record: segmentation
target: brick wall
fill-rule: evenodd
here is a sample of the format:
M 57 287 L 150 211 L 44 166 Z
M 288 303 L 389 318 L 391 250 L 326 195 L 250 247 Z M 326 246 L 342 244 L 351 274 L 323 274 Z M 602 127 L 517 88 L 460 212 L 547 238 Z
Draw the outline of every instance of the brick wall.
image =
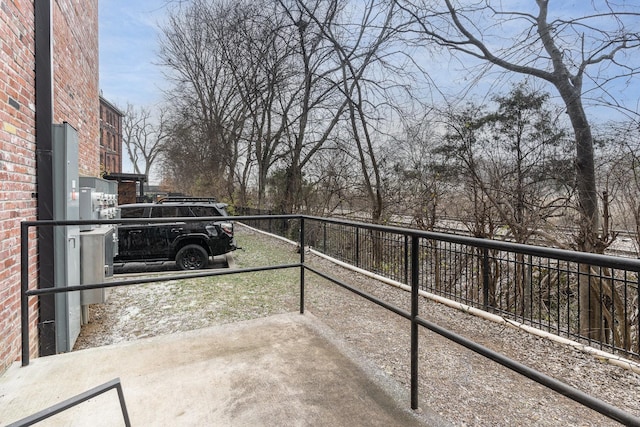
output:
M 99 158 L 99 82 L 98 66 L 99 62 L 98 41 L 98 0 L 55 0 L 53 8 L 54 42 L 53 46 L 54 64 L 54 122 L 60 123 L 66 121 L 78 131 L 79 145 L 79 163 L 80 175 L 99 176 L 100 171 Z
M 0 374 L 20 355 L 20 221 L 36 219 L 36 171 L 34 43 L 34 0 L 0 0 Z M 99 171 L 98 128 L 98 41 L 97 0 L 55 0 L 53 7 L 54 35 L 54 97 L 54 120 L 58 122 L 67 121 L 78 129 L 80 145 L 80 174 L 97 176 Z M 29 256 L 30 287 L 35 287 L 37 282 L 37 257 L 34 231 L 30 237 Z M 32 328 L 30 350 L 32 355 L 37 355 L 37 347 L 35 326 L 37 321 L 37 300 L 32 297 L 30 315 Z
M 107 174 L 122 173 L 122 128 L 122 122 L 123 114 L 120 110 L 105 99 L 100 96 L 100 162 L 102 170 Z
M 34 220 L 36 214 L 35 185 L 35 122 L 34 58 L 33 3 L 29 1 L 12 2 L 0 0 L 0 373 L 20 354 L 20 222 L 26 219 Z M 35 251 L 34 247 L 30 265 L 31 277 L 35 277 Z

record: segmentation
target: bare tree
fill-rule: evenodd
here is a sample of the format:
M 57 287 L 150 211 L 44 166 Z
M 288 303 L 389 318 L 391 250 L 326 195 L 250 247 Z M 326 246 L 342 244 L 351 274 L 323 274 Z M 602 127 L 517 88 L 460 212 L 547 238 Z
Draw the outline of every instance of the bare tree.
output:
M 427 116 L 414 123 L 406 123 L 394 140 L 395 150 L 389 154 L 393 168 L 393 177 L 390 191 L 387 197 L 397 208 L 398 213 L 411 216 L 414 224 L 420 229 L 434 231 L 438 223 L 446 214 L 446 197 L 454 193 L 457 178 L 452 170 L 447 167 L 445 157 L 437 153 L 436 147 L 442 138 L 435 132 L 436 124 Z
M 458 181 L 458 191 L 462 194 L 456 208 L 456 217 L 461 218 L 472 235 L 479 238 L 494 238 L 500 222 L 499 214 L 496 210 L 500 195 L 487 182 L 487 172 L 486 168 L 487 154 L 481 149 L 486 145 L 487 137 L 485 130 L 487 111 L 482 107 L 470 103 L 460 110 L 451 109 L 442 113 L 440 121 L 446 126 L 446 132 L 442 142 L 433 148 L 436 153 L 445 156 L 448 173 Z M 467 213 L 462 216 L 461 211 Z
M 635 251 L 636 256 L 640 255 L 640 192 L 640 128 L 635 121 L 618 123 L 609 123 L 603 127 L 602 132 L 605 146 L 601 150 L 601 165 L 598 169 L 600 174 L 599 181 L 605 183 L 604 191 L 606 191 L 611 204 L 611 217 L 612 227 L 618 227 L 630 232 L 631 236 L 625 237 L 630 245 L 629 249 Z
M 395 31 L 384 14 L 393 15 L 395 4 L 385 1 L 369 1 L 362 10 L 362 21 L 354 26 L 348 0 L 315 1 L 309 2 L 300 0 L 224 1 L 214 3 L 196 0 L 172 13 L 164 32 L 161 59 L 175 85 L 171 92 L 176 110 L 176 133 L 166 169 L 184 177 L 191 176 L 200 167 L 180 161 L 180 147 L 187 144 L 186 137 L 197 138 L 211 149 L 201 149 L 195 159 L 209 159 L 199 181 L 214 183 L 224 181 L 228 198 L 237 193 L 240 200 L 248 202 L 249 182 L 257 182 L 257 205 L 264 206 L 267 179 L 274 169 L 285 173 L 278 181 L 285 187 L 270 195 L 277 195 L 274 206 L 281 211 L 290 212 L 305 209 L 305 171 L 327 142 L 348 128 L 357 144 L 366 179 L 372 178 L 374 183 L 368 186 L 371 201 L 377 205 L 375 218 L 381 217 L 382 196 L 375 188 L 382 185 L 372 148 L 371 129 L 373 104 L 365 95 L 365 71 L 375 62 L 385 61 L 380 48 Z M 340 127 L 340 123 L 349 123 L 349 127 Z M 372 87 L 376 82 L 366 81 Z M 345 114 L 348 104 L 350 115 Z
M 584 85 L 585 79 L 594 82 L 596 87 L 635 75 L 639 71 L 626 65 L 630 56 L 640 47 L 640 35 L 625 23 L 624 17 L 640 16 L 636 7 L 605 2 L 602 10 L 593 10 L 592 14 L 567 19 L 559 18 L 549 21 L 549 0 L 536 0 L 537 10 L 506 10 L 508 4 L 488 1 L 466 6 L 459 5 L 450 0 L 443 2 L 423 2 L 399 1 L 405 11 L 409 12 L 414 19 L 419 32 L 428 40 L 451 50 L 502 68 L 507 71 L 532 76 L 550 83 L 561 97 L 572 125 L 575 138 L 575 162 L 577 177 L 581 232 L 578 243 L 581 250 L 600 252 L 604 249 L 598 235 L 599 226 L 598 197 L 594 169 L 593 138 L 589 120 L 583 104 L 586 89 L 594 89 Z M 520 33 L 512 34 L 515 28 L 521 29 Z M 504 40 L 510 40 L 505 46 Z M 610 72 L 603 72 L 608 67 Z
M 572 9 L 572 17 L 549 20 L 549 0 L 536 0 L 536 9 L 507 10 L 509 3 L 485 1 L 463 6 L 450 0 L 413 2 L 409 0 L 397 0 L 413 19 L 420 35 L 430 42 L 484 63 L 497 66 L 509 72 L 533 76 L 551 84 L 562 99 L 572 126 L 574 134 L 580 232 L 576 243 L 581 250 L 591 252 L 603 252 L 607 240 L 600 237 L 600 216 L 594 164 L 594 142 L 589 119 L 583 105 L 586 90 L 603 90 L 611 81 L 626 79 L 636 75 L 639 70 L 632 65 L 631 55 L 636 54 L 640 45 L 640 37 L 635 28 L 636 22 L 627 23 L 627 19 L 638 19 L 638 9 L 635 5 L 605 1 L 598 8 L 595 3 L 581 5 L 585 8 L 591 7 L 591 13 L 575 18 L 576 9 Z M 602 337 L 603 331 L 596 284 L 589 280 L 589 266 L 583 266 L 583 278 L 580 284 L 581 307 L 591 307 L 581 311 L 580 327 L 583 334 L 590 337 Z M 585 88 L 585 80 L 591 84 Z
M 632 141 L 628 141 L 625 145 L 626 150 L 623 155 L 626 161 L 628 174 L 625 181 L 626 185 L 622 188 L 623 198 L 627 211 L 633 222 L 633 231 L 635 231 L 635 247 L 636 253 L 640 255 L 640 164 L 640 145 L 637 137 Z
M 198 143 L 207 148 L 200 151 L 204 156 L 204 163 L 199 164 L 202 174 L 197 180 L 206 181 L 207 195 L 216 194 L 233 201 L 236 166 L 240 155 L 243 131 L 246 119 L 246 106 L 236 89 L 236 81 L 225 59 L 224 48 L 227 32 L 234 22 L 226 20 L 233 8 L 234 2 L 223 2 L 212 4 L 203 0 L 194 0 L 183 8 L 179 7 L 170 14 L 167 23 L 162 29 L 161 47 L 158 61 L 167 69 L 167 77 L 175 83 L 169 94 L 175 110 L 174 116 L 181 121 L 178 128 L 182 137 L 186 135 L 197 139 Z M 178 161 L 172 171 L 190 175 L 192 171 L 180 169 Z M 179 146 L 185 142 L 174 136 L 170 144 Z M 179 149 L 173 149 L 169 162 L 179 155 Z
M 525 84 L 518 84 L 505 96 L 495 96 L 493 100 L 498 103 L 497 109 L 484 118 L 487 127 L 489 140 L 482 149 L 487 153 L 485 164 L 489 169 L 485 175 L 488 179 L 485 187 L 494 187 L 497 198 L 492 200 L 503 224 L 507 226 L 511 236 L 517 243 L 527 243 L 530 237 L 542 229 L 553 227 L 549 220 L 565 212 L 571 192 L 564 192 L 562 178 L 566 173 L 558 167 L 563 164 L 570 164 L 569 147 L 565 136 L 566 132 L 558 121 L 558 112 L 552 110 L 548 104 L 548 94 L 535 91 Z M 558 241 L 554 240 L 553 244 L 558 245 Z
M 123 142 L 129 158 L 133 165 L 135 173 L 149 176 L 150 170 L 156 162 L 163 151 L 168 138 L 167 119 L 167 114 L 166 109 L 160 107 L 157 111 L 157 116 L 154 118 L 150 109 L 142 107 L 136 108 L 132 105 L 128 103 L 123 121 Z
M 187 194 L 205 196 L 219 195 L 220 186 L 218 186 L 218 180 L 210 175 L 217 165 L 211 165 L 212 161 L 217 163 L 212 145 L 202 142 L 207 140 L 203 127 L 192 124 L 191 112 L 182 113 L 178 110 L 172 111 L 171 126 L 171 143 L 166 144 L 163 164 L 164 178 L 165 182 L 169 183 L 173 190 Z
M 323 29 L 335 21 L 345 3 L 339 0 L 305 2 L 301 0 L 277 0 L 280 7 L 279 11 L 286 20 L 287 24 L 283 29 L 286 39 L 294 48 L 294 65 L 299 78 L 290 87 L 288 107 L 283 109 L 289 114 L 283 117 L 286 127 L 287 154 L 283 159 L 286 165 L 285 170 L 283 198 L 279 201 L 279 210 L 287 213 L 302 209 L 303 170 L 327 141 L 338 123 L 347 104 L 347 100 L 339 95 L 340 81 L 337 77 L 340 68 L 336 61 L 332 61 L 333 46 L 323 35 Z
M 272 1 L 236 2 L 232 17 L 233 23 L 227 26 L 229 30 L 223 44 L 223 52 L 236 82 L 236 88 L 246 106 L 248 124 L 243 131 L 243 137 L 246 142 L 245 158 L 241 164 L 242 170 L 237 173 L 241 197 L 245 202 L 244 206 L 248 206 L 248 199 L 244 196 L 255 164 L 257 170 L 257 204 L 260 209 L 266 204 L 265 197 L 268 176 L 272 168 L 284 155 L 283 147 L 286 141 L 287 118 L 294 103 L 295 98 L 291 96 L 290 86 L 297 76 L 294 58 L 296 48 L 295 44 L 289 42 L 291 35 L 285 30 L 286 18 L 275 12 L 276 3 Z
M 367 72 L 374 64 L 397 31 L 392 24 L 395 13 L 395 4 L 372 1 L 364 5 L 363 18 L 351 41 L 340 40 L 332 26 L 324 27 L 324 34 L 333 45 L 340 62 L 342 77 L 342 90 L 348 102 L 347 108 L 352 137 L 355 144 L 365 186 L 372 210 L 372 221 L 377 223 L 382 220 L 384 201 L 382 176 L 374 142 L 376 122 L 382 121 L 366 106 L 376 104 L 371 93 L 366 88 L 368 82 L 365 77 Z M 372 34 L 371 28 L 375 28 L 378 34 Z

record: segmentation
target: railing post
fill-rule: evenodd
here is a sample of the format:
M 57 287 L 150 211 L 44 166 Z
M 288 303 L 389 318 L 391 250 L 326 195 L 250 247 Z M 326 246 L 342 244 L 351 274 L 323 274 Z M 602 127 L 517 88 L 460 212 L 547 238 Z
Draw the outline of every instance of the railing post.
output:
M 356 226 L 356 240 L 355 259 L 355 263 L 356 267 L 360 267 L 360 248 L 359 227 Z
M 409 283 L 409 251 L 408 236 L 404 234 L 404 283 L 407 284 Z
M 28 245 L 28 233 L 29 227 L 24 224 L 21 224 L 21 324 L 22 354 L 22 366 L 27 366 L 30 361 L 29 313 L 29 309 L 28 306 L 29 302 L 26 294 L 29 286 L 29 268 Z
M 325 221 L 323 224 L 323 253 L 326 254 L 327 254 L 327 225 Z
M 120 382 L 119 377 L 117 382 L 116 389 L 121 408 L 122 413 L 124 422 L 126 427 L 130 427 L 132 425 L 131 424 L 127 408 L 121 383 Z
M 300 216 L 300 235 L 299 239 L 300 249 L 300 303 L 300 314 L 304 314 L 305 307 L 304 306 L 305 279 L 305 265 L 304 267 L 305 259 L 305 234 L 304 217 Z
M 488 248 L 484 247 L 483 250 L 483 302 L 484 310 L 488 312 L 489 304 L 489 257 Z
M 411 245 L 411 408 L 414 410 L 418 409 L 418 325 L 417 320 L 419 308 L 418 299 L 419 277 L 419 238 L 413 234 Z

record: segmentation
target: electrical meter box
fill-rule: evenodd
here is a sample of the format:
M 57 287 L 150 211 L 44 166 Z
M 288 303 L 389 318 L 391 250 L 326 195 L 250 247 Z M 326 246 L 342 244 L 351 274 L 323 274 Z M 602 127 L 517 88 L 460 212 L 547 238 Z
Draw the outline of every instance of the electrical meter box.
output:
M 79 176 L 80 194 L 80 219 L 85 220 L 89 220 L 112 219 L 119 218 L 118 197 L 118 183 L 114 181 L 110 181 L 95 177 L 87 177 Z M 99 225 L 85 225 L 80 228 L 86 230 L 97 227 Z
M 96 284 L 104 282 L 113 275 L 113 260 L 117 253 L 117 230 L 116 225 L 94 224 L 80 226 L 80 284 Z M 119 217 L 119 209 L 117 205 L 118 184 L 114 181 L 110 181 L 95 177 L 80 176 L 79 181 L 79 219 L 97 221 L 115 219 Z M 86 324 L 89 320 L 89 305 L 105 303 L 108 295 L 108 288 L 81 290 L 82 323 Z
M 81 261 L 80 265 L 81 281 L 82 284 L 94 284 L 103 283 L 113 276 L 113 258 L 116 228 L 108 226 L 82 231 L 80 235 Z M 105 288 L 99 289 L 81 290 L 82 317 L 82 323 L 85 324 L 89 321 L 89 310 L 88 306 L 92 304 L 101 304 L 106 302 L 109 290 Z

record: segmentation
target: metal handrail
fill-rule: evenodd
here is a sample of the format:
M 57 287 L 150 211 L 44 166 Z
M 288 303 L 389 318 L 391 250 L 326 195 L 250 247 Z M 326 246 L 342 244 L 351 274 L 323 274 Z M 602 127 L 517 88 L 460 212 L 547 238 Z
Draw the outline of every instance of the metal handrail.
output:
M 622 258 L 498 241 L 408 229 L 400 227 L 370 224 L 338 219 L 332 219 L 301 215 L 259 215 L 231 217 L 235 221 L 273 219 L 300 220 L 299 246 L 305 248 L 305 220 L 353 226 L 357 228 L 401 234 L 411 239 L 411 282 L 412 308 L 410 313 L 398 308 L 318 270 L 305 263 L 305 251 L 300 249 L 300 263 L 217 272 L 207 272 L 184 275 L 173 275 L 160 278 L 130 280 L 68 287 L 28 290 L 28 228 L 34 226 L 53 226 L 103 224 L 116 224 L 132 222 L 172 222 L 166 219 L 82 221 L 26 221 L 21 224 L 22 252 L 21 280 L 22 288 L 22 362 L 24 367 L 29 364 L 29 356 L 28 297 L 38 295 L 104 287 L 128 286 L 136 284 L 198 277 L 202 277 L 286 268 L 300 268 L 300 313 L 304 313 L 304 301 L 305 271 L 309 271 L 330 281 L 411 321 L 411 409 L 418 409 L 418 326 L 424 327 L 450 340 L 466 347 L 565 396 L 606 416 L 627 425 L 640 426 L 640 419 L 581 391 L 530 368 L 419 317 L 418 308 L 419 274 L 418 243 L 421 238 L 461 244 L 477 247 L 501 250 L 588 264 L 640 272 L 640 260 Z M 202 221 L 202 218 L 180 218 L 185 221 Z
M 640 426 L 640 418 L 639 418 L 603 401 L 593 397 L 576 388 L 557 380 L 466 338 L 460 335 L 439 326 L 415 314 L 416 307 L 410 312 L 397 307 L 358 289 L 336 278 L 321 272 L 313 267 L 305 266 L 305 269 L 370 301 L 411 321 L 412 325 L 417 324 L 437 334 L 495 362 L 567 397 L 608 417 L 629 426 Z M 412 409 L 418 409 L 417 387 L 418 383 L 417 372 L 417 357 L 416 348 L 412 348 L 411 380 L 412 396 Z M 417 344 L 417 331 L 412 331 L 411 335 L 413 346 Z
M 117 391 L 124 422 L 127 427 L 130 427 L 131 425 L 121 384 L 120 379 L 117 378 L 61 402 L 22 419 L 7 425 L 7 427 L 23 427 L 30 426 L 53 416 L 89 400 L 110 390 L 115 388 Z
M 346 225 L 363 229 L 386 232 L 418 237 L 426 239 L 459 244 L 476 247 L 500 250 L 536 256 L 559 259 L 560 260 L 612 268 L 617 268 L 640 272 L 640 259 L 625 258 L 613 256 L 530 245 L 497 240 L 485 239 L 460 235 L 418 230 L 395 226 L 387 226 L 333 218 L 327 218 L 308 216 L 304 216 L 305 219 L 341 225 Z

